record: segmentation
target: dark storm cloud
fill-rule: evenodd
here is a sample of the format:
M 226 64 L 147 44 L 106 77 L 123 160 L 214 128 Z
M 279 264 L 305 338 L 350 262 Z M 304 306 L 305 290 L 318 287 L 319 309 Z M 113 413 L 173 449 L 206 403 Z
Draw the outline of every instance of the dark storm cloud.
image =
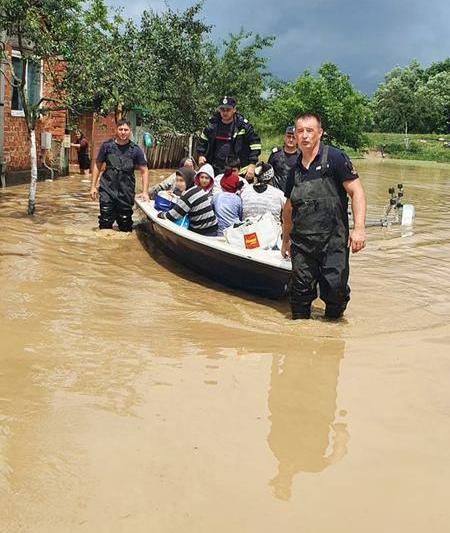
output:
M 425 65 L 450 56 L 450 33 L 448 27 L 450 16 L 450 3 L 446 0 L 431 0 L 424 2 L 409 0 L 375 0 L 371 2 L 350 0 L 280 0 L 269 2 L 254 0 L 206 0 L 203 12 L 204 20 L 214 26 L 211 37 L 218 42 L 229 33 L 237 31 L 241 28 L 266 35 L 273 35 L 277 38 L 274 48 L 268 52 L 271 72 L 282 79 L 292 79 L 305 69 L 315 70 L 324 61 L 333 61 L 345 72 L 350 75 L 355 87 L 370 94 L 383 78 L 384 73 L 396 65 L 405 65 L 415 58 Z M 136 1 L 126 4 L 125 13 L 137 19 L 142 10 L 151 7 L 157 10 L 164 9 L 164 1 Z M 170 7 L 183 9 L 193 3 L 185 0 L 171 0 Z M 125 5 L 125 0 L 108 0 L 111 5 Z

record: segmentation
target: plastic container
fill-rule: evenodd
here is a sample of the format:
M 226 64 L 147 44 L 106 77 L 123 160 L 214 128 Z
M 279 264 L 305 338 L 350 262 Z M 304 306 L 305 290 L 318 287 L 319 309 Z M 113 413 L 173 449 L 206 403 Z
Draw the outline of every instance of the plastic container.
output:
M 177 225 L 185 229 L 189 229 L 189 219 L 187 215 L 185 215 L 185 216 L 179 219 L 175 222 L 176 224 Z
M 154 202 L 154 206 L 156 210 L 165 212 L 170 210 L 173 206 L 173 202 L 169 199 L 168 195 L 163 190 L 156 195 Z
M 414 220 L 415 216 L 415 209 L 413 205 L 409 204 L 404 204 L 402 210 L 401 226 L 409 226 L 413 225 Z

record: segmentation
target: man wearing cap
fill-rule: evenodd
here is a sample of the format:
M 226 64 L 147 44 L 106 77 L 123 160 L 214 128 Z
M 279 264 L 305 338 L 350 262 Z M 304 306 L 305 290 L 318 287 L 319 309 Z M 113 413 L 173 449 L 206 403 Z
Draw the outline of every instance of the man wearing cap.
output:
M 284 144 L 282 148 L 277 147 L 273 149 L 268 161 L 268 164 L 272 165 L 274 172 L 274 176 L 272 180 L 272 185 L 285 192 L 287 179 L 289 172 L 295 165 L 297 161 L 299 153 L 295 137 L 293 125 L 286 128 L 284 139 Z
M 309 319 L 311 314 L 311 305 L 317 296 L 317 285 L 320 289 L 320 297 L 325 303 L 325 317 L 331 319 L 339 319 L 343 314 L 350 298 L 350 289 L 348 285 L 349 271 L 349 252 L 356 253 L 365 247 L 365 227 L 366 203 L 364 191 L 359 177 L 350 160 L 345 153 L 321 142 L 323 133 L 320 116 L 314 113 L 304 113 L 297 118 L 295 128 L 296 137 L 301 153 L 296 164 L 289 174 L 285 192 L 286 202 L 283 212 L 283 230 L 282 255 L 292 259 L 292 273 L 290 301 L 293 319 Z M 353 214 L 354 228 L 349 231 L 348 208 L 348 197 L 350 197 Z
M 247 119 L 237 112 L 235 99 L 225 95 L 219 102 L 218 110 L 210 119 L 208 124 L 202 133 L 197 146 L 199 165 L 209 162 L 213 167 L 216 175 L 223 173 L 228 157 L 237 157 L 241 162 L 241 174 L 245 174 L 246 179 L 251 182 L 254 178 L 254 171 L 261 152 L 261 143 L 260 139 Z

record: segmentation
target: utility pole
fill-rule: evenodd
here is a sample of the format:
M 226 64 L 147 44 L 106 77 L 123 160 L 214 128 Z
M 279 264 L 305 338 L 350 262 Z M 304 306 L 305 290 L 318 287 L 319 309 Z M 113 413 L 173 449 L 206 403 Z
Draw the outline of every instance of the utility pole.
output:
M 5 80 L 4 76 L 0 74 L 0 182 L 2 188 L 6 186 L 5 174 L 6 170 L 5 168 L 4 147 L 4 129 L 5 125 L 4 112 L 5 85 Z M 6 32 L 2 31 L 0 34 L 0 43 L 6 43 Z M 3 61 L 3 55 L 0 56 L 0 61 Z

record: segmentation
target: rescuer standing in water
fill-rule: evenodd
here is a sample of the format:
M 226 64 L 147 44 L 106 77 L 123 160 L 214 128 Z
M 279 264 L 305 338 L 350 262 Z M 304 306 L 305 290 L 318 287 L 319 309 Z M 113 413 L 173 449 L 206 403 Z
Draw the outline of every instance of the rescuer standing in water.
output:
M 131 131 L 129 122 L 125 120 L 118 120 L 115 138 L 103 143 L 99 151 L 93 171 L 90 195 L 93 200 L 100 199 L 99 229 L 111 229 L 116 220 L 120 231 L 127 232 L 132 232 L 132 216 L 135 194 L 135 169 L 140 170 L 142 181 L 142 192 L 139 196 L 144 200 L 148 200 L 148 171 L 146 158 L 142 150 L 137 144 L 130 140 Z M 103 170 L 98 191 L 97 190 L 98 176 Z
M 357 173 L 350 160 L 341 150 L 322 144 L 321 139 L 323 133 L 320 117 L 313 113 L 307 113 L 298 117 L 295 123 L 295 132 L 300 153 L 298 162 L 289 174 L 285 192 L 287 200 L 283 213 L 283 230 L 282 255 L 292 259 L 292 282 L 290 299 L 293 319 L 310 319 L 312 301 L 317 297 L 317 283 L 320 288 L 320 297 L 326 304 L 325 317 L 335 320 L 343 315 L 350 297 L 350 290 L 348 286 L 349 268 L 349 251 L 356 253 L 365 247 L 365 225 L 366 205 L 365 194 Z M 354 220 L 354 229 L 349 231 L 347 194 L 350 196 Z

